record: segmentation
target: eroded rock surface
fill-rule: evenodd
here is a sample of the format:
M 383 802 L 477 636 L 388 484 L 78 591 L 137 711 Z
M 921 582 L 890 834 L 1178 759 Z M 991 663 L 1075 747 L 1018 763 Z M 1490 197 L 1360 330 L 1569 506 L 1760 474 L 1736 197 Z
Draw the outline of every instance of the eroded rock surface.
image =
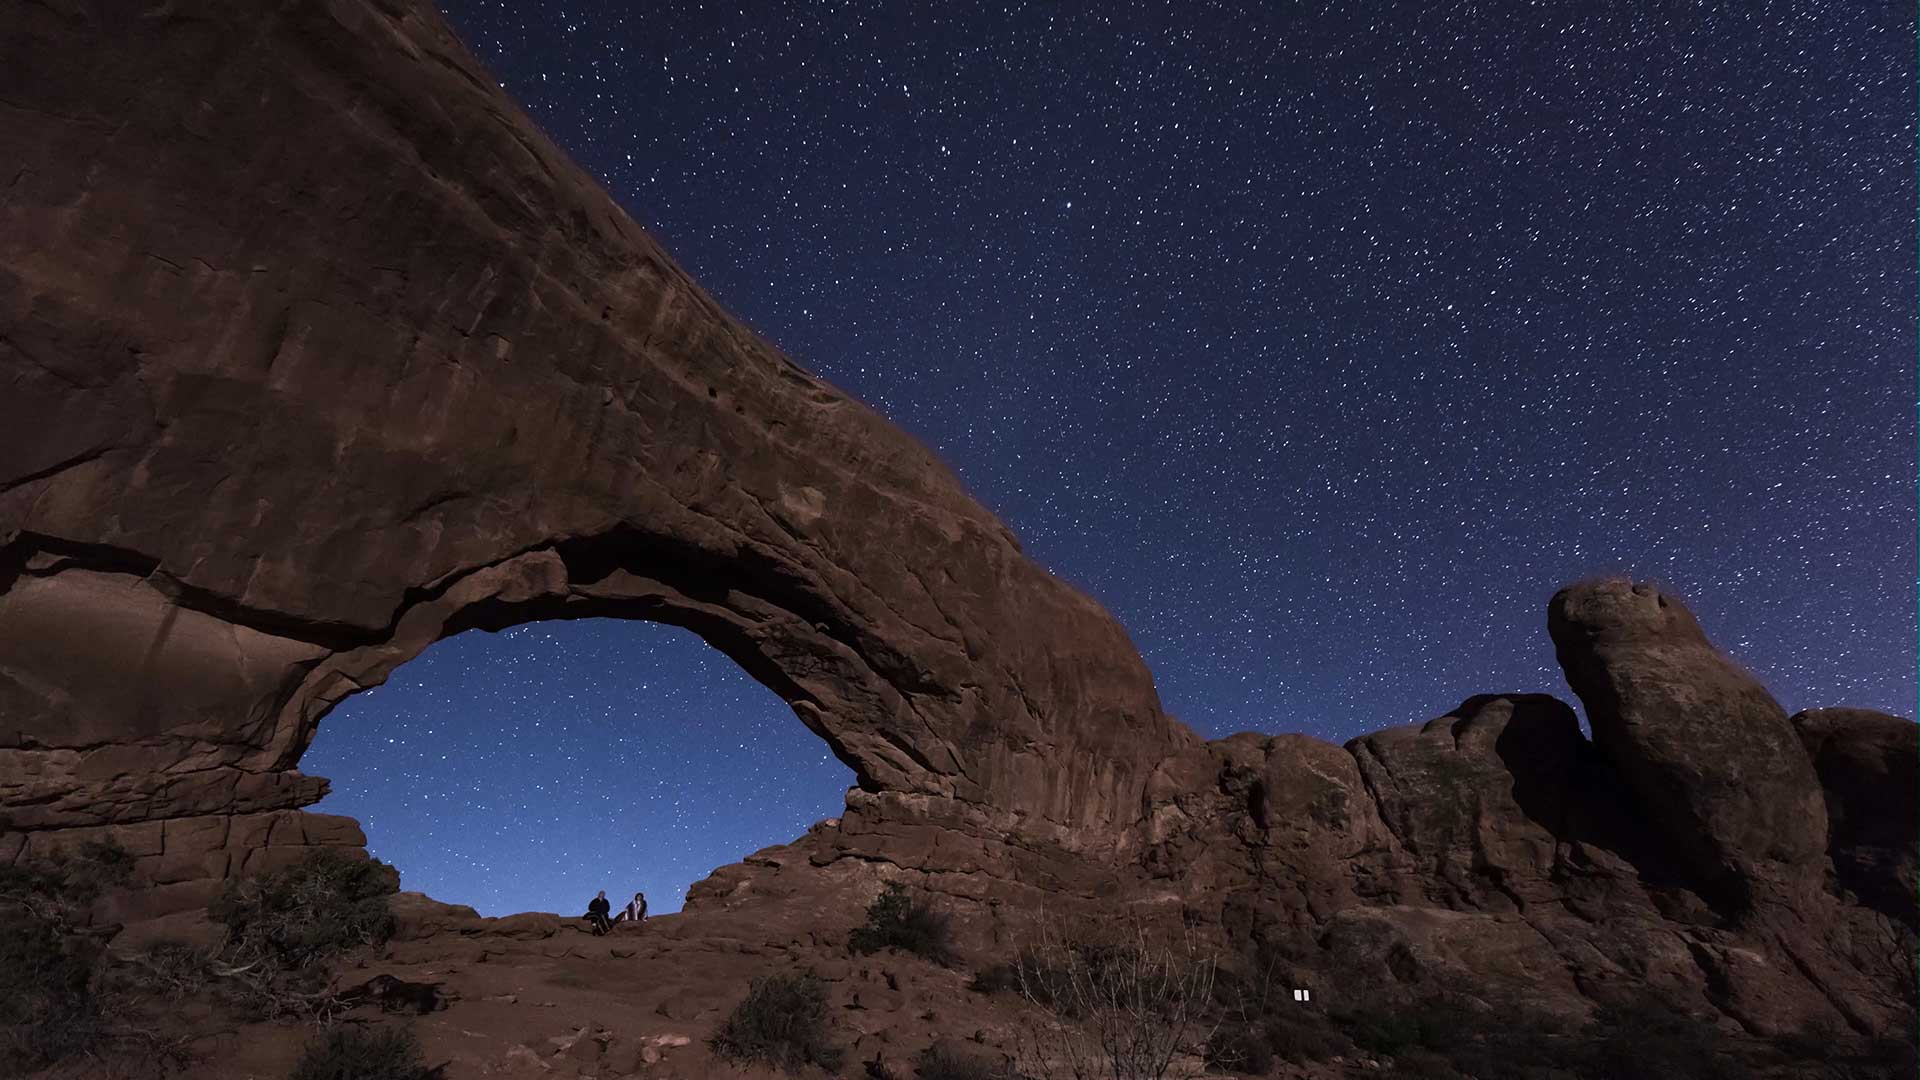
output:
M 1791 720 L 1813 762 L 1825 796 L 1830 834 L 1828 849 L 1839 882 L 1871 906 L 1912 926 L 1920 917 L 1920 899 L 1914 891 L 1920 855 L 1916 850 L 1915 820 L 1920 820 L 1920 728 L 1910 721 L 1878 712 L 1855 709 L 1816 709 L 1795 714 Z
M 1410 873 L 1422 883 L 1425 899 L 1438 905 L 1520 910 L 1531 902 L 1551 901 L 1559 891 L 1549 882 L 1567 811 L 1565 804 L 1585 742 L 1572 709 L 1544 694 L 1473 698 L 1452 713 L 1421 725 L 1390 729 L 1348 743 L 1384 823 L 1408 853 Z
M 326 710 L 448 633 L 538 619 L 610 614 L 691 627 L 787 700 L 874 793 L 924 794 L 955 829 L 995 814 L 1068 849 L 1113 850 L 1158 759 L 1196 740 L 1161 713 L 1150 677 L 1123 631 L 1099 606 L 1047 574 L 921 445 L 734 322 L 507 98 L 426 3 L 334 2 L 280 6 L 198 1 L 149 19 L 129 10 L 8 3 L 0 49 L 0 160 L 8 161 L 0 223 L 0 787 L 8 830 L 44 830 L 290 809 L 319 799 L 325 786 L 293 770 Z
M 1787 716 L 1671 596 L 1625 582 L 1587 583 L 1554 597 L 1548 628 L 1595 733 L 1585 740 L 1568 705 L 1536 693 L 1477 696 L 1435 719 L 1335 746 L 1301 735 L 1239 735 L 1207 744 L 1162 713 L 1149 674 L 1121 628 L 1097 604 L 1046 574 L 922 447 L 734 322 L 526 119 L 423 1 L 347 0 L 285 5 L 190 0 L 158 12 L 0 3 L 0 411 L 0 860 L 110 836 L 135 854 L 136 888 L 108 899 L 99 917 L 182 933 L 226 880 L 364 839 L 352 821 L 299 812 L 327 790 L 296 765 L 328 709 L 450 633 L 604 614 L 690 627 L 775 691 L 860 777 L 843 816 L 714 874 L 690 892 L 691 909 L 820 944 L 821 912 L 845 919 L 888 877 L 924 886 L 952 906 L 971 956 L 1007 948 L 1010 912 L 1157 913 L 1232 947 L 1270 948 L 1335 1000 L 1458 993 L 1580 1017 L 1600 1002 L 1649 993 L 1765 1034 L 1819 1021 L 1875 1032 L 1913 1013 L 1914 725 L 1898 718 L 1831 710 Z M 409 902 L 411 934 L 427 941 L 480 933 L 544 941 L 551 916 L 487 923 L 423 900 Z M 675 957 L 739 946 L 742 977 L 799 954 L 729 941 L 676 947 Z
M 1632 788 L 1637 802 L 1662 823 L 1681 856 L 1697 865 L 1709 886 L 1732 889 L 1735 903 L 1752 903 L 1754 889 L 1770 892 L 1798 887 L 1817 875 L 1827 844 L 1826 809 L 1817 777 L 1786 714 L 1758 680 L 1712 646 L 1690 610 L 1651 585 L 1611 579 L 1568 587 L 1554 596 L 1549 609 L 1549 629 L 1567 679 L 1586 706 L 1595 741 Z

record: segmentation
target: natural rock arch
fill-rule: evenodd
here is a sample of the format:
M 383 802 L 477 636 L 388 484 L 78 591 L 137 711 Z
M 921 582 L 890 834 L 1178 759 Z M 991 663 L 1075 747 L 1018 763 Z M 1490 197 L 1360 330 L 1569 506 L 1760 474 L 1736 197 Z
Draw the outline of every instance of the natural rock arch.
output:
M 933 797 L 1089 854 L 1123 847 L 1154 761 L 1195 739 L 1161 713 L 1151 680 L 1123 631 L 1101 608 L 1022 557 L 1017 542 L 922 447 L 857 402 L 808 374 L 723 313 L 596 185 L 542 137 L 425 4 L 346 1 L 275 9 L 237 3 L 197 4 L 197 16 L 131 26 L 24 5 L 12 11 L 5 99 L 23 105 L 0 129 L 0 153 L 22 166 L 0 209 L 0 348 L 6 352 L 0 523 L 9 568 L 0 593 L 0 647 L 6 648 L 10 820 L 16 832 L 274 811 L 313 801 L 318 785 L 291 771 L 324 709 L 453 629 L 578 612 L 652 617 L 692 627 L 785 697 L 874 793 Z
M 845 650 L 822 646 L 822 634 L 776 602 L 728 586 L 725 567 L 687 574 L 685 564 L 669 558 L 647 573 L 633 570 L 635 543 L 630 539 L 614 544 L 562 544 L 519 555 L 461 578 L 436 596 L 411 606 L 385 642 L 332 654 L 315 666 L 281 709 L 275 723 L 276 767 L 294 768 L 326 712 L 353 693 L 379 683 L 434 642 L 469 629 L 500 630 L 534 621 L 597 617 L 641 619 L 689 629 L 782 699 L 855 775 L 861 787 L 870 791 L 931 789 L 943 796 L 970 782 L 950 748 L 938 762 L 921 759 L 917 746 L 900 744 L 891 726 L 865 732 L 831 721 L 834 716 L 898 715 L 905 709 L 900 695 Z

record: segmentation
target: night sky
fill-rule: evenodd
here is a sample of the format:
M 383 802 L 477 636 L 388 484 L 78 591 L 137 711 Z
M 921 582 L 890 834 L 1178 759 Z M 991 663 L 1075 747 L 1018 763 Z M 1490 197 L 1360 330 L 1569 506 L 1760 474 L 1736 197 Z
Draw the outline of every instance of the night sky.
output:
M 1789 709 L 1843 704 L 1915 713 L 1915 15 L 1911 3 L 1572 4 L 1106 4 L 531 4 L 456 0 L 447 14 L 509 92 L 725 305 L 800 361 L 923 439 L 1016 531 L 1034 559 L 1106 603 L 1135 637 L 1169 710 L 1203 733 L 1305 731 L 1331 740 L 1433 717 L 1477 691 L 1546 690 L 1570 700 L 1544 629 L 1546 600 L 1559 585 L 1597 573 L 1630 573 L 1672 588 Z M 400 865 L 406 886 L 493 912 L 582 909 L 594 889 L 645 890 L 664 911 L 705 871 L 838 812 L 851 776 L 773 695 L 683 630 L 591 620 L 450 639 L 329 716 L 302 769 L 336 781 L 323 809 L 361 817 L 376 854 Z

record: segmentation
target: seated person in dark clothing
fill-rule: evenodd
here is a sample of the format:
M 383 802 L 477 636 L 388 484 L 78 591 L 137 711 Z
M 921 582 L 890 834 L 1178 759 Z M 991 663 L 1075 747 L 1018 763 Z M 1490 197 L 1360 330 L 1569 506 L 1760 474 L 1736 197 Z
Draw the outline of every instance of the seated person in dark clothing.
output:
M 610 914 L 610 903 L 606 898 L 604 890 L 600 890 L 595 899 L 590 902 L 586 916 L 592 933 L 597 936 L 607 933 L 611 927 Z

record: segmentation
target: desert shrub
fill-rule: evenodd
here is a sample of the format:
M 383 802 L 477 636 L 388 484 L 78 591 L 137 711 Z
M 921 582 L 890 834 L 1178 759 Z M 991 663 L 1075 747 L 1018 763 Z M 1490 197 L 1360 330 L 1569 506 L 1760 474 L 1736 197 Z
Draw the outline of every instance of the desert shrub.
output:
M 1593 1023 L 1579 1030 L 1566 1030 L 1557 1021 L 1521 1008 L 1472 1011 L 1444 998 L 1347 1012 L 1335 1018 L 1356 1044 L 1368 1051 L 1394 1059 L 1388 1076 L 1437 1080 L 1466 1076 L 1479 1080 L 1731 1080 L 1735 1077 L 1770 1075 L 1744 1046 L 1733 1043 L 1711 1023 L 1657 1002 L 1638 1002 L 1602 1010 Z M 1796 1077 L 1814 1074 L 1791 1072 Z
M 1002 962 L 991 965 L 976 972 L 967 986 L 972 991 L 985 994 L 1008 993 L 1017 993 L 1020 989 L 1020 977 L 1014 964 Z
M 970 990 L 986 994 L 1003 993 L 1017 994 L 1034 1004 L 1043 1006 L 1054 1012 L 1069 1013 L 1077 1005 L 1070 991 L 1066 967 L 1055 962 L 1063 951 L 1092 948 L 1079 945 L 1064 945 L 1044 950 L 1030 947 L 1019 950 L 1012 961 L 994 964 L 977 972 L 969 983 Z M 1099 950 L 1093 949 L 1092 953 L 1097 957 Z
M 209 950 L 186 942 L 160 939 L 149 944 L 117 966 L 113 973 L 120 984 L 133 989 L 176 1001 L 205 990 L 216 977 L 213 970 L 214 956 Z
M 1225 1072 L 1259 1076 L 1271 1073 L 1275 1060 L 1275 1055 L 1263 1032 L 1258 1028 L 1243 1024 L 1232 1024 L 1216 1030 L 1207 1042 L 1204 1059 L 1209 1067 Z
M 96 997 L 86 997 L 36 1013 L 30 1021 L 0 1029 L 0 1067 L 29 1071 L 83 1055 L 98 1055 L 110 1041 L 113 1032 Z
M 0 1024 L 14 1025 L 29 1022 L 36 1016 L 51 1009 L 66 1009 L 88 995 L 99 950 L 96 942 L 59 932 L 54 925 L 39 919 L 14 913 L 0 924 Z
M 1279 1013 L 1268 1017 L 1260 1029 L 1275 1058 L 1296 1064 L 1324 1061 L 1344 1053 L 1352 1046 L 1320 1013 L 1299 1011 L 1294 1015 Z
M 903 885 L 890 882 L 867 910 L 865 924 L 854 929 L 849 936 L 849 946 L 856 952 L 865 954 L 891 948 L 916 954 L 944 966 L 950 966 L 955 960 L 951 946 L 950 918 L 924 902 L 913 901 Z
M 397 887 L 397 874 L 378 860 L 360 860 L 319 848 L 296 865 L 233 882 L 207 907 L 210 917 L 225 928 L 225 938 L 207 962 L 216 995 L 243 1015 L 254 1018 L 328 1022 L 350 1004 L 330 988 L 332 960 L 353 949 L 385 942 L 395 926 L 387 901 Z
M 1421 1045 L 1419 1024 L 1413 1017 L 1394 1009 L 1370 1009 L 1341 1014 L 1342 1027 L 1357 1046 L 1372 1053 L 1390 1056 L 1398 1056 Z
M 1195 952 L 1189 939 L 1166 945 L 1155 941 L 1137 924 L 1126 940 L 1066 941 L 1051 937 L 1019 954 L 1012 968 L 1024 998 L 1068 1021 L 1046 1031 L 1032 1024 L 1022 1037 L 1018 1073 L 1041 1080 L 1061 1075 L 1076 1080 L 1162 1080 L 1189 1075 L 1194 1061 L 1203 1061 L 1216 1026 L 1212 990 L 1215 967 L 1212 958 Z
M 391 935 L 394 925 L 387 898 L 397 890 L 397 874 L 378 860 L 359 860 L 325 849 L 317 849 L 298 864 L 266 874 L 229 882 L 223 893 L 208 906 L 208 915 L 228 930 L 222 957 L 231 963 L 251 963 L 265 959 L 285 968 L 304 968 L 356 947 L 382 943 Z
M 1352 1044 L 1330 1025 L 1322 1014 L 1296 1010 L 1293 1016 L 1283 1010 L 1255 1020 L 1227 1023 L 1220 1027 L 1208 1044 L 1206 1061 L 1215 1068 L 1251 1075 L 1263 1075 L 1270 1072 L 1276 1062 L 1303 1064 L 1328 1060 L 1349 1050 Z
M 96 842 L 50 857 L 32 856 L 0 868 L 0 1064 L 24 1071 L 94 1050 L 111 1035 L 95 981 L 104 951 L 102 936 L 88 926 L 88 910 L 104 890 L 125 880 L 131 868 L 131 856 L 117 844 Z
M 914 1067 L 918 1080 L 1008 1080 L 1008 1069 L 979 1055 L 957 1050 L 943 1042 L 937 1042 L 914 1056 Z
M 410 1029 L 395 1027 L 377 1028 L 370 1031 L 348 1026 L 339 1026 L 317 1035 L 307 1043 L 290 1076 L 290 1080 L 435 1080 L 441 1070 L 424 1067 L 417 1041 Z
M 1817 1060 L 1832 1053 L 1834 1049 L 1843 1039 L 1843 1034 L 1836 1026 L 1828 1022 L 1812 1021 L 1791 1032 L 1773 1040 L 1774 1048 L 1784 1057 L 1791 1059 Z
M 1094 941 L 1061 941 L 1020 949 L 1013 961 L 994 965 L 977 973 L 968 986 L 982 993 L 1011 992 L 1070 1019 L 1084 1019 L 1090 1009 L 1114 997 L 1129 997 L 1141 1002 L 1162 997 L 1173 989 L 1167 981 L 1187 972 L 1176 971 L 1171 954 L 1155 956 L 1137 946 Z M 1206 1011 L 1208 1003 L 1183 1001 L 1182 1005 L 1198 1013 Z
M 0 905 L 66 932 L 86 925 L 89 907 L 107 889 L 125 882 L 131 871 L 132 855 L 114 841 L 95 842 L 82 843 L 74 852 L 62 852 L 48 857 L 32 856 L 0 867 Z
M 748 993 L 708 1042 L 715 1053 L 737 1062 L 763 1062 L 793 1074 L 810 1065 L 833 1071 L 837 1069 L 845 1052 L 831 1041 L 825 987 L 811 972 L 766 977 L 755 981 Z

